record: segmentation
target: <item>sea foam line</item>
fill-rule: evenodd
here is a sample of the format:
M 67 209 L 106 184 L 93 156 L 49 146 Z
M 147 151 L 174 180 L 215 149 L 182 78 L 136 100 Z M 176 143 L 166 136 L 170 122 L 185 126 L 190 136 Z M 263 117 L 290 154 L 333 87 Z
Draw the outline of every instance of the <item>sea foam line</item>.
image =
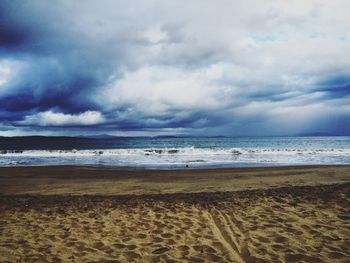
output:
M 39 157 L 60 156 L 124 156 L 152 156 L 167 155 L 171 156 L 176 155 L 191 155 L 195 156 L 202 155 L 200 156 L 211 155 L 231 155 L 235 156 L 244 155 L 261 155 L 270 154 L 293 155 L 297 154 L 300 155 L 346 155 L 350 154 L 350 149 L 336 149 L 332 148 L 328 149 L 297 149 L 275 148 L 203 148 L 186 147 L 182 148 L 145 148 L 113 149 L 80 150 L 73 149 L 71 150 L 0 150 L 0 156 L 35 156 Z

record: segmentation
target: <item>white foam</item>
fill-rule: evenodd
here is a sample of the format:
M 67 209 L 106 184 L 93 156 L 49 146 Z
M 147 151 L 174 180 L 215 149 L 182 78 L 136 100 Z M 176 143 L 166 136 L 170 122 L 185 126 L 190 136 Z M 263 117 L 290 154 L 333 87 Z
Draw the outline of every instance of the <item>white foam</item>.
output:
M 350 163 L 350 149 L 297 149 L 275 148 L 204 148 L 184 147 L 182 148 L 165 148 L 161 149 L 155 148 L 127 149 L 109 149 L 105 150 L 101 149 L 93 150 L 36 150 L 14 151 L 3 151 L 0 155 L 0 166 L 44 165 L 82 165 L 143 167 L 153 168 L 162 167 L 166 168 L 177 167 L 183 167 L 187 165 L 194 167 L 219 166 L 226 167 L 268 165 L 280 165 L 284 164 L 288 165 L 305 164 L 341 164 Z
M 74 149 L 70 150 L 36 150 L 14 151 L 6 151 L 0 152 L 0 156 L 26 156 L 41 157 L 70 156 L 144 156 L 142 155 L 151 156 L 168 156 L 193 155 L 191 156 L 206 155 L 210 156 L 221 155 L 237 156 L 246 155 L 268 155 L 272 154 L 291 155 L 301 154 L 304 155 L 346 155 L 350 154 L 350 149 L 295 149 L 273 148 L 203 148 L 185 147 L 183 148 L 164 148 L 160 149 L 156 148 L 126 149 L 114 149 L 78 150 Z

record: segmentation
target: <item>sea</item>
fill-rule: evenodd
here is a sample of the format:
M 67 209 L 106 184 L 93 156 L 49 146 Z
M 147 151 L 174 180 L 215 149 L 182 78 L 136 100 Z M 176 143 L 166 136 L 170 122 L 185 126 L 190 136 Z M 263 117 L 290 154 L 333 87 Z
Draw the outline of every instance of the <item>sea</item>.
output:
M 28 166 L 65 165 L 126 168 L 141 169 L 171 169 L 253 167 L 308 165 L 335 165 L 350 164 L 350 137 L 262 137 L 178 137 L 174 136 L 152 137 L 98 137 L 94 138 L 84 137 L 53 137 L 31 136 L 29 137 L 0 137 L 0 166 L 5 167 Z

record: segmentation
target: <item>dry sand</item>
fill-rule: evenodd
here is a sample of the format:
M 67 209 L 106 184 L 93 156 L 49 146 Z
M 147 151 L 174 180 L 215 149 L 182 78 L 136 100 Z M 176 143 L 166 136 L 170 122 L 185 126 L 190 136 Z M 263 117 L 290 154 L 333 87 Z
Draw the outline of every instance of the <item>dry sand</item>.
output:
M 128 171 L 79 167 L 0 168 L 0 262 L 350 262 L 350 166 L 345 166 L 303 167 L 166 171 Z

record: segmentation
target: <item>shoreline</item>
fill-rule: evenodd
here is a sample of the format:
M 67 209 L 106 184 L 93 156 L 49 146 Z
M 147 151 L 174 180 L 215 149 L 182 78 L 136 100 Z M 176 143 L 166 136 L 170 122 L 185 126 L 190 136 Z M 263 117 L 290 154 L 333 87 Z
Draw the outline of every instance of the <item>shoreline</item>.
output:
M 248 189 L 233 191 L 200 192 L 190 193 L 169 193 L 149 194 L 133 195 L 135 194 L 115 195 L 102 195 L 104 194 L 80 195 L 61 194 L 53 195 L 38 195 L 24 194 L 12 195 L 0 194 L 0 204 L 6 204 L 6 206 L 10 203 L 15 206 L 24 206 L 21 208 L 30 209 L 36 209 L 45 207 L 49 207 L 54 204 L 59 204 L 68 201 L 73 201 L 91 200 L 95 202 L 112 201 L 117 205 L 120 204 L 128 206 L 137 206 L 141 203 L 145 203 L 159 201 L 169 203 L 177 203 L 179 202 L 189 204 L 207 205 L 208 204 L 219 206 L 221 202 L 229 202 L 236 198 L 244 198 L 250 201 L 269 196 L 282 196 L 293 195 L 301 197 L 310 196 L 314 192 L 320 192 L 326 194 L 320 198 L 324 198 L 331 195 L 332 191 L 336 192 L 339 190 L 350 189 L 350 182 L 345 182 L 341 183 L 337 183 L 324 185 L 284 186 L 272 188 L 260 189 Z M 74 203 L 70 203 L 70 205 L 74 205 Z
M 0 194 L 11 195 L 25 194 L 40 195 L 100 195 L 129 195 L 187 193 L 236 191 L 250 189 L 263 189 L 286 186 L 323 185 L 350 182 L 350 165 L 314 166 L 247 168 L 198 169 L 166 170 L 149 170 L 121 169 L 68 166 L 12 167 L 0 167 Z
M 190 170 L 194 171 L 199 170 L 245 170 L 250 169 L 254 170 L 259 169 L 273 169 L 286 168 L 284 169 L 293 168 L 308 168 L 331 167 L 343 167 L 349 166 L 350 168 L 350 164 L 347 163 L 343 164 L 309 164 L 285 165 L 251 166 L 224 167 L 184 167 L 180 168 L 176 167 L 172 168 L 157 168 L 137 167 L 127 166 L 129 167 L 117 166 L 109 166 L 87 165 L 65 165 L 67 164 L 59 165 L 34 165 L 12 166 L 0 166 L 0 171 L 4 169 L 30 168 L 88 168 L 102 170 L 130 171 L 185 171 Z
M 129 166 L 95 165 L 78 165 L 72 164 L 34 165 L 5 166 L 0 166 L 0 170 L 13 169 L 20 169 L 53 168 L 83 168 L 101 170 L 129 171 L 165 171 L 163 172 L 172 171 L 185 171 L 218 170 L 246 170 L 253 169 L 251 170 L 268 169 L 278 169 L 283 168 L 287 169 L 294 168 L 309 168 L 332 167 L 350 167 L 350 163 L 338 163 L 336 164 L 293 164 L 261 165 L 231 166 L 189 166 L 177 167 L 177 166 L 165 168 L 163 167 L 148 167 Z

